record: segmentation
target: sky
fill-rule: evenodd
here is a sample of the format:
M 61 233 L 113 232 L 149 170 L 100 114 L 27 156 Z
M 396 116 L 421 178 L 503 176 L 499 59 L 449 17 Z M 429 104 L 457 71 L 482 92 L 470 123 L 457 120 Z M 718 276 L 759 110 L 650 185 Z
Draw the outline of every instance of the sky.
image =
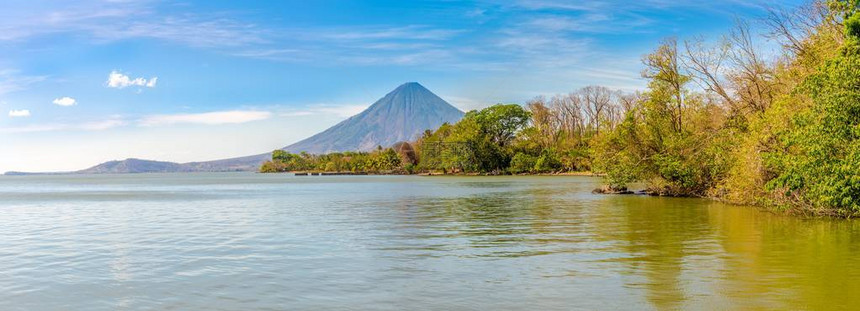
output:
M 737 18 L 761 18 L 767 6 L 786 6 L 786 2 L 653 0 L 623 1 L 503 0 L 451 1 L 332 1 L 203 1 L 91 0 L 69 1 L 3 0 L 0 9 L 0 170 L 37 172 L 79 170 L 105 161 L 134 158 L 183 162 L 211 160 L 269 152 L 305 138 L 359 112 L 404 82 L 417 81 L 464 112 L 498 103 L 520 103 L 539 95 L 565 94 L 590 84 L 628 91 L 643 89 L 646 83 L 640 77 L 642 56 L 652 51 L 664 37 L 717 39 L 729 30 Z

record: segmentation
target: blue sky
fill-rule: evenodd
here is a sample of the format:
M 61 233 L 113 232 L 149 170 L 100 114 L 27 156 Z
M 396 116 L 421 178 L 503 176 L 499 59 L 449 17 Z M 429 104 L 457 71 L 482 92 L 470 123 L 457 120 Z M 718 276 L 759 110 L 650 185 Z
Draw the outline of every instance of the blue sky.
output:
M 672 1 L 666 0 L 610 1 L 515 0 L 503 1 L 197 1 L 91 0 L 75 1 L 7 0 L 0 3 L 0 135 L 0 170 L 50 171 L 79 169 L 109 160 L 131 157 L 186 162 L 255 154 L 282 147 L 316 133 L 356 113 L 404 82 L 417 81 L 464 111 L 500 102 L 522 102 L 535 96 L 565 93 L 595 83 L 628 91 L 642 88 L 640 58 L 666 37 L 690 38 L 700 35 L 713 40 L 728 31 L 735 18 L 761 17 L 765 6 L 790 5 L 785 3 L 745 1 Z

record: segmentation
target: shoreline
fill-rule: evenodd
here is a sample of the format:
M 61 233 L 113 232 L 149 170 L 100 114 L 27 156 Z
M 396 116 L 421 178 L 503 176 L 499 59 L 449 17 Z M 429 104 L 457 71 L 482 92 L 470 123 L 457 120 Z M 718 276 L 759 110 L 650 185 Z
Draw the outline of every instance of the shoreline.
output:
M 487 177 L 500 176 L 572 176 L 595 177 L 604 177 L 605 174 L 589 172 L 590 171 L 578 172 L 544 173 L 529 173 L 507 174 L 466 173 L 449 173 L 429 172 L 413 173 L 413 174 L 402 172 L 335 172 L 313 171 L 296 171 L 294 172 L 256 172 L 262 174 L 293 174 L 296 176 L 383 176 L 390 175 L 413 176 L 483 176 Z
M 647 188 L 638 190 L 620 189 L 608 189 L 604 186 L 595 189 L 590 193 L 602 195 L 619 195 L 659 197 L 670 198 L 692 198 L 703 199 L 738 206 L 748 206 L 761 211 L 805 219 L 815 218 L 840 219 L 850 219 L 858 217 L 858 214 L 845 214 L 830 212 L 823 210 L 806 210 L 795 208 L 781 208 L 774 206 L 734 202 L 717 197 L 705 196 L 689 196 L 664 194 Z M 602 177 L 606 174 L 587 172 L 533 173 L 505 174 L 467 173 L 454 173 L 426 172 L 410 174 L 402 172 L 312 172 L 300 171 L 302 172 L 280 172 L 266 173 L 256 172 L 262 174 L 287 174 L 291 173 L 297 176 L 382 176 L 390 175 L 411 176 L 444 177 L 468 176 L 479 177 L 518 176 L 528 177 L 541 176 L 549 177 L 558 176 Z

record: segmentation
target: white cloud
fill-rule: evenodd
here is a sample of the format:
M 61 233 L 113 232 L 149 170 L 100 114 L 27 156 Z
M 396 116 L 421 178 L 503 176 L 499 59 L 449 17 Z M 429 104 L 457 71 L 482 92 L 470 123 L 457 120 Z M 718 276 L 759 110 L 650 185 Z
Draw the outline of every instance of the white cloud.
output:
M 368 108 L 368 105 L 343 105 L 339 106 L 319 106 L 315 109 L 320 112 L 325 113 L 337 115 L 343 117 L 350 117 L 359 113 L 363 111 Z
M 482 100 L 468 97 L 452 96 L 441 96 L 448 102 L 462 111 L 466 112 L 472 110 L 476 110 L 485 108 L 495 103 L 491 100 Z
M 53 100 L 53 104 L 59 105 L 62 106 L 73 106 L 77 104 L 77 103 L 76 99 L 69 97 L 61 97 Z
M 311 105 L 301 110 L 285 112 L 280 114 L 280 116 L 289 117 L 295 117 L 315 115 L 331 115 L 343 118 L 351 117 L 363 111 L 368 108 L 368 105 L 353 105 L 347 104 L 343 105 L 323 104 L 317 104 L 315 105 Z
M 112 118 L 107 120 L 101 121 L 97 121 L 84 123 L 76 127 L 78 129 L 90 131 L 98 131 L 105 130 L 116 127 L 122 126 L 127 124 L 126 121 L 119 118 Z
M 0 72 L 0 94 L 10 93 L 27 89 L 29 85 L 43 81 L 48 78 L 45 76 L 22 76 L 18 70 L 2 69 Z M 1 28 L 0 32 L 2 32 Z
M 31 115 L 29 110 L 25 110 L 27 109 L 23 110 L 10 110 L 8 115 L 10 116 L 8 117 L 28 117 Z
M 296 111 L 288 112 L 280 114 L 281 116 L 290 117 L 308 116 L 316 114 L 314 113 L 316 112 L 305 110 L 299 110 L 301 111 Z
M 267 119 L 271 116 L 271 113 L 266 111 L 243 111 L 236 110 L 232 111 L 220 111 L 204 113 L 189 114 L 154 115 L 145 117 L 138 122 L 142 126 L 150 126 L 180 124 L 203 124 L 207 125 L 230 124 L 234 124 L 243 123 Z
M 73 2 L 55 1 L 48 7 L 36 11 L 28 6 L 4 6 L 3 17 L 0 21 L 0 41 L 20 40 L 40 36 L 72 33 L 100 42 L 142 38 L 152 38 L 197 47 L 231 47 L 263 42 L 262 34 L 264 30 L 254 24 L 242 22 L 228 18 L 226 12 L 173 14 L 159 10 L 157 1 L 118 0 L 82 0 Z
M 612 11 L 617 13 L 622 12 L 650 10 L 655 11 L 681 8 L 705 10 L 718 10 L 725 14 L 730 14 L 736 11 L 737 6 L 742 6 L 750 8 L 762 9 L 770 1 L 752 0 L 705 1 L 650 0 L 646 0 L 631 2 L 625 2 L 624 5 L 620 5 L 615 1 L 582 1 L 560 0 L 522 0 L 515 2 L 514 6 L 524 8 L 530 10 L 558 10 L 588 12 L 601 12 Z
M 110 73 L 107 81 L 106 82 L 106 86 L 112 88 L 123 88 L 131 86 L 136 86 L 147 87 L 152 88 L 156 86 L 157 78 L 158 77 L 154 77 L 148 80 L 142 77 L 134 78 L 133 79 L 126 75 L 114 70 Z
M 487 12 L 487 10 L 485 9 L 477 8 L 466 12 L 465 16 L 470 18 L 483 17 Z
M 120 116 L 114 115 L 105 120 L 85 122 L 76 124 L 64 123 L 35 124 L 19 127 L 12 127 L 0 128 L 0 133 L 25 133 L 40 132 L 63 131 L 100 131 L 125 125 L 128 123 Z
M 335 32 L 327 34 L 320 35 L 325 38 L 339 40 L 373 40 L 388 39 L 411 40 L 444 40 L 449 39 L 463 32 L 462 30 L 442 29 L 431 28 L 423 25 L 410 25 L 405 27 L 383 28 L 370 28 L 355 30 L 355 26 L 348 29 L 339 30 Z

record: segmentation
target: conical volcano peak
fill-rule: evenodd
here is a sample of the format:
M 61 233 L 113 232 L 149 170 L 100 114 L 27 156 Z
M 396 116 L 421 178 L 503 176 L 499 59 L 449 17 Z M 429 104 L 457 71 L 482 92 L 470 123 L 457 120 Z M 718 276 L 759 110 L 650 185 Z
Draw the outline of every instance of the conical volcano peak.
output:
M 295 152 L 305 151 L 318 154 L 339 151 L 365 151 L 372 150 L 379 146 L 387 147 L 401 141 L 411 141 L 418 138 L 425 130 L 434 130 L 444 123 L 455 123 L 463 116 L 463 112 L 454 107 L 417 82 L 408 82 L 399 86 L 377 101 L 366 110 L 314 136 L 284 148 L 284 150 Z
M 390 92 L 388 95 L 406 93 L 419 93 L 434 94 L 418 82 L 408 82 L 403 84 L 402 84 Z
M 417 89 L 426 90 L 426 88 L 424 86 L 417 82 L 407 82 L 401 85 L 396 89 L 394 90 L 403 89 Z
M 384 109 L 396 109 L 389 106 L 401 107 L 400 109 L 414 109 L 409 107 L 417 107 L 415 109 L 422 109 L 425 107 L 431 111 L 436 110 L 446 111 L 444 110 L 457 109 L 417 82 L 407 82 L 399 86 L 374 103 L 372 106 L 363 113 L 377 111 L 383 107 L 390 107 Z

